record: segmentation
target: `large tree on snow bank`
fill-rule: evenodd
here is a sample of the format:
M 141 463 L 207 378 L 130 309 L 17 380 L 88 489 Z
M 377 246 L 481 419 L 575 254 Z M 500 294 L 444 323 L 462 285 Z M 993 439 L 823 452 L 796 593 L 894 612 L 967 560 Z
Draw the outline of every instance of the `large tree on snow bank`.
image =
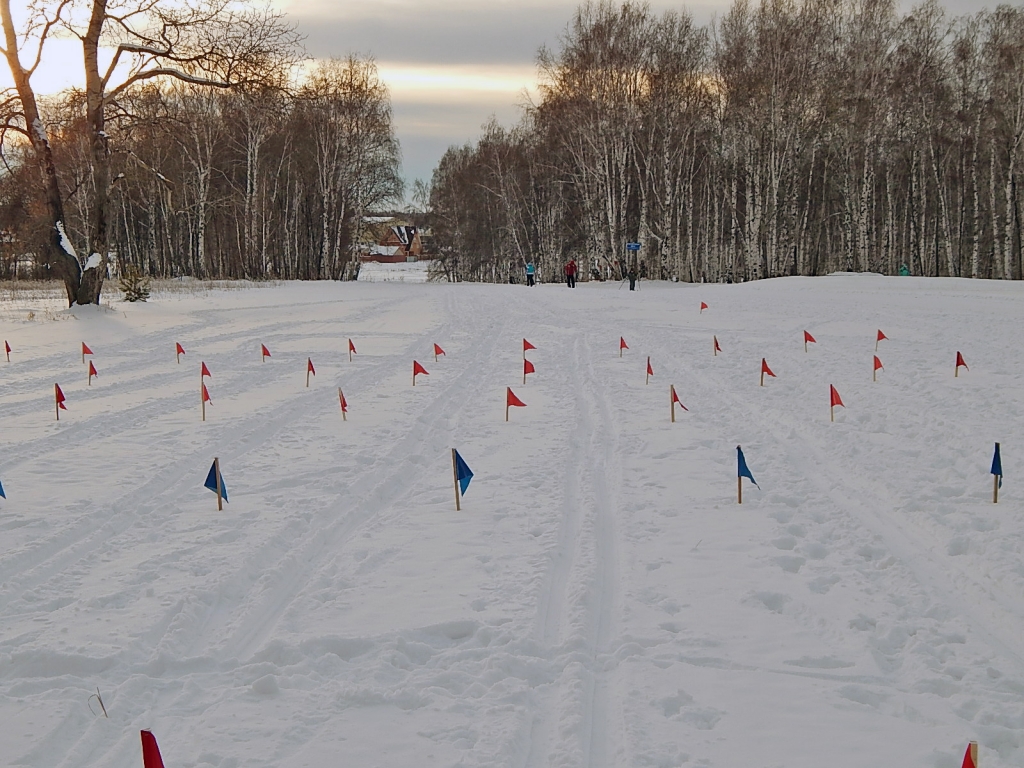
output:
M 0 0 L 0 22 L 4 34 L 0 51 L 10 70 L 15 89 L 0 101 L 4 132 L 20 133 L 31 147 L 31 154 L 40 172 L 41 189 L 51 226 L 45 259 L 52 275 L 63 280 L 70 305 L 98 303 L 106 271 L 108 251 L 108 209 L 111 182 L 109 140 L 104 124 L 122 96 L 138 83 L 170 78 L 200 86 L 223 88 L 253 86 L 279 74 L 280 52 L 294 48 L 297 35 L 274 13 L 231 0 L 191 0 L 187 4 L 173 0 L 32 0 L 20 9 L 22 18 L 12 16 L 11 0 Z M 40 64 L 47 41 L 57 36 L 76 38 L 82 42 L 85 117 L 90 140 L 91 184 L 88 254 L 78 255 L 67 235 L 62 194 L 54 158 L 32 80 Z

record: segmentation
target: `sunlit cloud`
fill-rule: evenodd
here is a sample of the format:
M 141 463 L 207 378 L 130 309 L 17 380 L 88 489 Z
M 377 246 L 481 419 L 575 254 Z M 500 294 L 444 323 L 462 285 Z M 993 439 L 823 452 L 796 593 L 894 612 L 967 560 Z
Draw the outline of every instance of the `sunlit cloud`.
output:
M 515 66 L 417 65 L 405 63 L 378 62 L 378 70 L 381 78 L 387 85 L 394 100 L 439 103 L 464 103 L 468 101 L 493 101 L 496 96 L 503 96 L 512 100 L 520 100 L 535 87 L 536 69 L 531 65 Z

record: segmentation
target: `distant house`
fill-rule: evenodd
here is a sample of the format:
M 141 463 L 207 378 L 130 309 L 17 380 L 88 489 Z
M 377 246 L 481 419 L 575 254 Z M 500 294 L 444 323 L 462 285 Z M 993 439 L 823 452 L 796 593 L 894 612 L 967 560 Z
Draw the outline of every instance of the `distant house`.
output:
M 359 257 L 363 261 L 372 261 L 382 263 L 416 262 L 423 258 L 423 245 L 418 228 L 392 219 L 381 222 L 382 217 L 373 217 L 366 220 L 366 224 L 374 225 L 379 233 L 377 240 L 364 245 Z M 385 223 L 389 225 L 384 231 L 380 226 Z

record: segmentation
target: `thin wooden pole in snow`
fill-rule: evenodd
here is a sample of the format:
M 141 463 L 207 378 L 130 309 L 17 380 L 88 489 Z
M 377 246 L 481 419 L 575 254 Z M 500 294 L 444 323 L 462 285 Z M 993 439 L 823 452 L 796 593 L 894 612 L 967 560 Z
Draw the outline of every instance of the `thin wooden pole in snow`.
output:
M 455 499 L 456 511 L 460 511 L 460 494 L 456 454 L 456 449 L 452 448 L 452 460 L 454 484 Z
M 670 394 L 671 416 L 671 423 L 675 423 L 675 404 L 676 398 L 675 394 L 674 385 L 670 385 Z
M 221 474 L 219 468 L 219 459 L 215 457 L 214 462 L 216 485 L 218 511 L 223 511 L 223 494 Z
M 738 504 L 742 504 L 742 477 L 738 475 L 737 480 L 737 498 Z
M 339 396 L 339 403 L 344 404 L 344 398 L 343 393 L 341 388 L 339 386 L 338 390 Z M 346 409 L 343 404 L 341 409 L 343 418 L 343 421 L 347 421 Z

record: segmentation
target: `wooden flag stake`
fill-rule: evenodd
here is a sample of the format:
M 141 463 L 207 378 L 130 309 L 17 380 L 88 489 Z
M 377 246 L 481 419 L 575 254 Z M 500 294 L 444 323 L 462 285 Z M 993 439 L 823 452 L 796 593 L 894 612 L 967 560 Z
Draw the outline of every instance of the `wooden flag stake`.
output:
M 760 375 L 760 386 L 763 387 L 764 383 L 764 371 L 763 366 L 762 364 L 762 369 Z
M 675 394 L 674 385 L 670 385 L 670 394 L 671 416 L 671 423 L 675 423 L 675 402 L 676 398 Z
M 309 386 L 309 380 L 310 372 L 309 367 L 307 364 L 306 379 L 306 388 L 310 387 Z
M 505 422 L 509 422 L 509 410 L 510 406 L 508 402 L 508 397 L 506 397 Z
M 214 462 L 216 481 L 216 487 L 218 511 L 223 511 L 223 494 L 221 474 L 219 468 L 219 459 L 215 457 Z
M 58 391 L 59 385 L 55 383 L 55 407 L 56 419 L 59 423 L 59 401 L 57 393 Z
M 344 398 L 343 393 L 341 388 L 339 386 L 338 390 L 339 396 L 339 403 L 344 403 Z M 345 407 L 340 408 L 342 411 L 343 421 L 347 421 L 346 411 Z
M 998 495 L 1000 475 L 993 475 L 993 504 L 998 503 Z M 995 443 L 997 452 L 999 449 L 999 443 Z
M 645 385 L 649 385 L 649 379 L 651 367 L 650 366 L 650 358 L 648 355 L 647 362 L 647 372 L 645 378 Z
M 455 496 L 456 511 L 460 511 L 460 494 L 456 454 L 456 449 L 452 448 L 452 460 Z
M 738 504 L 742 504 L 742 476 L 738 476 L 737 481 L 737 498 Z
M 717 341 L 717 337 L 713 335 L 713 356 L 717 356 L 718 346 Z
M 204 392 L 205 384 L 203 376 L 201 371 L 201 385 L 200 389 L 201 409 L 201 420 L 205 423 L 205 405 L 206 399 L 204 396 Z

